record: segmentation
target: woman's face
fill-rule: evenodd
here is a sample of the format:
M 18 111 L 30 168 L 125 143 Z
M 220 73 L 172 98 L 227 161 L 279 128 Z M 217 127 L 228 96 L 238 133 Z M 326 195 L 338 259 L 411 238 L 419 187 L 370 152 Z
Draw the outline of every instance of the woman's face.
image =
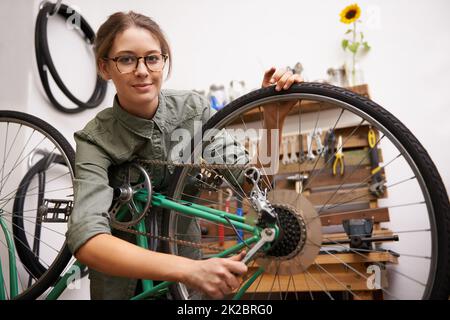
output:
M 114 61 L 110 60 L 101 62 L 101 67 L 103 78 L 107 80 L 111 79 L 115 85 L 118 97 L 121 104 L 125 109 L 131 109 L 145 106 L 156 108 L 158 104 L 158 96 L 161 89 L 163 75 L 163 71 L 154 72 L 149 70 L 144 63 L 144 59 L 140 59 L 136 70 L 129 73 L 120 73 L 116 66 Z M 138 57 L 145 56 L 154 53 L 161 53 L 161 47 L 157 38 L 149 31 L 145 29 L 136 27 L 130 27 L 121 33 L 117 34 L 108 56 L 110 58 L 114 58 L 123 55 L 134 55 Z

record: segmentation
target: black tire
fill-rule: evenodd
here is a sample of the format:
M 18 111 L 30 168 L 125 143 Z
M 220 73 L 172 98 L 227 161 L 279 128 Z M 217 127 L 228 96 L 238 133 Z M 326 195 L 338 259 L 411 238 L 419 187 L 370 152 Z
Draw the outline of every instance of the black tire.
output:
M 18 294 L 14 299 L 36 299 L 58 280 L 61 274 L 68 264 L 72 256 L 68 248 L 65 239 L 55 258 L 49 266 L 48 270 L 40 264 L 36 257 L 32 257 L 32 252 L 25 253 L 30 247 L 28 242 L 23 242 L 26 238 L 23 226 L 23 204 L 17 203 L 17 195 L 10 198 L 15 200 L 15 208 L 20 211 L 18 215 L 13 217 L 14 229 L 14 238 L 18 251 L 17 256 L 25 260 L 20 262 L 27 268 L 26 264 L 33 269 L 32 274 L 36 277 L 36 281 L 29 287 Z M 66 167 L 70 176 L 70 183 L 72 183 L 74 174 L 74 169 L 75 153 L 72 147 L 62 134 L 52 126 L 46 122 L 34 116 L 25 113 L 13 111 L 0 111 L 0 123 L 7 123 L 7 127 L 11 127 L 15 124 L 19 125 L 17 133 L 28 128 L 37 132 L 46 138 L 60 154 L 58 161 L 59 163 L 63 162 Z M 34 166 L 21 181 L 26 183 L 16 187 L 19 192 L 26 192 L 26 185 L 34 174 L 41 169 L 39 166 Z M 70 192 L 73 197 L 73 186 Z M 8 144 L 5 142 L 5 149 Z M 5 159 L 5 153 L 2 158 Z
M 203 128 L 203 132 L 209 129 L 217 127 L 225 118 L 237 115 L 248 105 L 258 105 L 258 101 L 264 102 L 269 98 L 277 97 L 281 99 L 297 94 L 308 95 L 330 99 L 349 105 L 369 116 L 388 130 L 408 154 L 422 177 L 426 188 L 423 192 L 428 193 L 432 204 L 433 217 L 436 230 L 436 262 L 435 273 L 429 275 L 428 282 L 430 289 L 424 294 L 423 299 L 448 299 L 450 279 L 450 209 L 448 195 L 440 176 L 433 162 L 427 152 L 413 134 L 403 124 L 384 108 L 367 98 L 345 89 L 326 84 L 316 83 L 302 83 L 294 85 L 288 90 L 280 92 L 275 91 L 274 87 L 263 88 L 250 93 L 237 99 L 215 114 Z M 184 168 L 180 167 L 175 170 L 173 181 L 178 181 L 170 188 L 169 196 L 175 198 L 179 197 L 176 190 L 180 188 L 179 184 L 182 178 Z M 170 219 L 171 212 L 164 216 L 163 231 L 166 236 L 171 233 Z M 171 287 L 171 293 L 175 299 L 184 299 L 178 284 Z M 170 246 L 167 244 L 166 252 L 171 252 Z
M 25 229 L 24 220 L 24 212 L 25 200 L 28 188 L 30 187 L 31 180 L 40 173 L 45 171 L 47 166 L 46 159 L 44 158 L 34 165 L 31 168 L 25 175 L 21 181 L 14 200 L 13 211 L 15 214 L 13 217 L 13 226 L 12 224 L 15 246 L 19 257 L 22 263 L 26 266 L 26 270 L 31 273 L 29 275 L 35 278 L 39 278 L 48 270 L 41 263 L 34 253 L 32 247 L 29 243 Z M 58 156 L 53 162 L 65 165 L 61 156 Z

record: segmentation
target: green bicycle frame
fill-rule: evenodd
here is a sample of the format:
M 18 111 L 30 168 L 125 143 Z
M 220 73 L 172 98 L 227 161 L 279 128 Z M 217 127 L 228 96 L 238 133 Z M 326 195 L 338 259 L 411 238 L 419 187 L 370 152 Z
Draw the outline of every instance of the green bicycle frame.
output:
M 153 207 L 160 207 L 178 212 L 188 216 L 195 217 L 225 225 L 230 225 L 230 222 L 235 228 L 242 229 L 254 235 L 237 244 L 217 254 L 210 257 L 226 257 L 232 254 L 236 254 L 245 247 L 255 243 L 260 240 L 260 236 L 261 228 L 247 224 L 244 217 L 239 216 L 186 201 L 174 201 L 161 194 L 156 193 L 152 195 L 151 203 Z M 132 300 L 139 300 L 159 296 L 167 292 L 169 286 L 175 283 L 166 281 L 155 285 L 152 280 L 142 279 L 143 292 L 138 295 L 133 297 Z M 49 300 L 57 299 L 64 290 L 68 284 L 67 282 L 73 271 L 69 270 L 58 282 L 46 298 Z M 264 270 L 260 267 L 256 272 L 240 289 L 235 295 L 233 299 L 239 299 Z M 141 190 L 133 196 L 138 210 L 142 210 L 142 203 L 146 202 L 148 195 L 145 190 Z M 149 248 L 148 240 L 146 236 L 142 235 L 137 235 L 137 245 L 147 249 Z M 146 233 L 145 221 L 141 220 L 134 228 L 141 233 Z M 122 206 L 117 215 L 119 219 L 128 211 L 127 206 Z M 80 268 L 84 267 L 77 261 L 74 265 Z M 276 235 L 278 235 L 278 229 L 275 225 Z M 267 244 L 265 248 L 267 250 L 269 246 Z
M 7 244 L 9 255 L 8 254 L 9 260 L 9 265 L 10 287 L 10 298 L 14 298 L 18 293 L 18 278 L 16 265 L 15 250 L 14 243 L 9 232 L 5 222 L 1 214 L 1 209 L 0 211 L 0 224 L 3 230 Z M 0 300 L 5 300 L 7 296 L 6 295 L 3 275 L 2 268 L 0 262 Z

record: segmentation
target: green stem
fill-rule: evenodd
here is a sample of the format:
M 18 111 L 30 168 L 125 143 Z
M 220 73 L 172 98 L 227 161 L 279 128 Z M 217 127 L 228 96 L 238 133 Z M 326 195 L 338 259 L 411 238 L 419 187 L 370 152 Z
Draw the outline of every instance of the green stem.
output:
M 352 62 L 352 86 L 356 85 L 355 84 L 355 78 L 356 70 L 355 72 L 356 56 L 357 51 L 356 49 L 353 53 Z M 354 25 L 353 32 L 353 45 L 356 41 L 356 21 L 352 24 Z

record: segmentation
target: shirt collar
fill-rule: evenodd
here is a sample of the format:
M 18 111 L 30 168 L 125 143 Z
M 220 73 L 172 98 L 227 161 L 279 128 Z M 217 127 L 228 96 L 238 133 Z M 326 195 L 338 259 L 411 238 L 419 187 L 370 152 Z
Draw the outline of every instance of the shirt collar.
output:
M 155 114 L 152 119 L 147 119 L 136 116 L 130 113 L 121 107 L 118 98 L 115 94 L 113 105 L 113 113 L 115 118 L 120 122 L 129 130 L 135 133 L 140 136 L 147 138 L 151 137 L 153 130 L 155 126 L 162 132 L 164 128 L 166 109 L 166 104 L 164 96 L 160 92 L 158 99 L 158 106 Z

